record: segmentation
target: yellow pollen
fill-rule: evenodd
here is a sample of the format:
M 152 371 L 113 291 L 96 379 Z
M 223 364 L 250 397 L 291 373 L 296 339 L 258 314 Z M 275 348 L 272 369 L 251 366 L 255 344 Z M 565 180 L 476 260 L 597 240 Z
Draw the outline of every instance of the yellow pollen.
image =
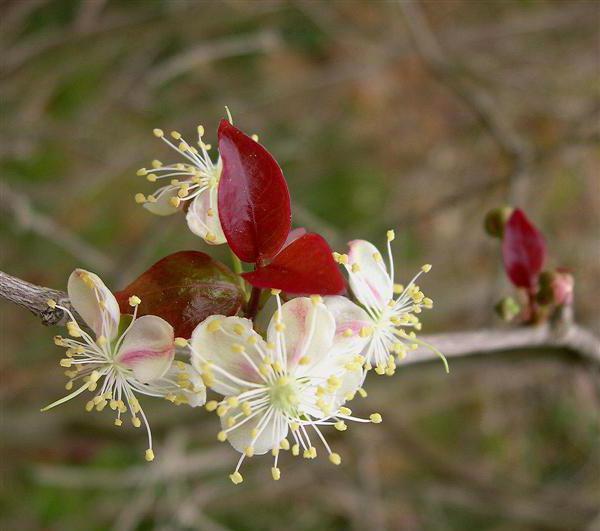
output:
M 430 271 L 432 267 L 432 265 L 430 264 L 426 264 L 421 267 L 422 271 L 426 273 Z
M 238 353 L 243 353 L 245 350 L 243 345 L 236 343 L 234 344 L 233 344 L 231 348 L 233 352 Z
M 114 425 L 118 427 L 122 426 L 122 420 L 120 418 L 116 418 L 114 421 Z
M 218 441 L 223 442 L 225 442 L 227 439 L 227 433 L 224 431 L 220 431 L 217 435 L 217 437 Z
M 157 202 L 157 198 L 153 195 L 148 195 L 147 197 L 147 201 L 150 203 L 155 203 Z
M 141 193 L 136 193 L 134 197 L 136 203 L 141 204 L 145 203 L 146 201 L 146 197 Z
M 170 135 L 171 135 L 172 138 L 176 140 L 180 140 L 181 138 L 181 134 L 179 132 L 175 131 L 171 131 Z
M 345 422 L 340 420 L 341 421 L 337 421 L 334 425 L 335 429 L 339 431 L 345 431 L 347 428 L 347 424 L 346 426 Z
M 341 463 L 341 457 L 338 453 L 332 452 L 334 453 L 329 454 L 329 461 L 335 465 L 340 465 Z
M 382 422 L 382 416 L 378 413 L 374 413 L 369 416 L 372 423 L 376 423 L 377 424 Z
M 367 391 L 364 389 L 363 388 L 359 388 L 358 391 L 359 395 L 363 398 L 366 398 L 368 395 Z
M 359 333 L 360 337 L 365 338 L 370 336 L 372 332 L 371 328 L 369 327 L 362 327 Z
M 245 330 L 244 326 L 238 323 L 233 326 L 233 330 L 237 335 L 241 335 L 243 334 Z
M 156 182 L 157 180 L 157 176 L 154 174 L 148 174 L 146 177 L 146 179 L 150 182 Z
M 340 407 L 339 412 L 341 413 L 339 414 L 345 415 L 347 416 L 352 414 L 352 412 L 349 408 L 345 407 Z
M 54 300 L 50 299 L 47 301 L 47 305 L 52 309 L 56 308 L 56 302 Z
M 181 200 L 179 197 L 175 196 L 170 198 L 169 202 L 173 207 L 178 208 L 180 204 Z
M 148 172 L 149 171 L 145 168 L 140 168 L 136 173 L 137 176 L 146 176 Z
M 311 295 L 311 297 L 310 297 L 313 304 L 316 305 L 322 303 L 322 299 L 321 296 L 317 295 Z
M 380 262 L 382 261 L 382 257 L 380 253 L 376 252 L 377 253 L 373 253 L 372 257 L 376 262 Z
M 311 358 L 307 356 L 303 356 L 298 360 L 299 365 L 303 365 L 301 366 L 307 365 L 311 362 Z
M 404 290 L 404 286 L 401 284 L 394 284 L 393 289 L 394 293 L 397 294 L 401 294 Z
M 214 411 L 216 410 L 218 406 L 218 402 L 216 400 L 212 400 L 208 402 L 207 402 L 205 406 L 206 410 L 210 412 Z
M 279 480 L 281 476 L 280 469 L 276 467 L 272 467 L 271 470 L 271 472 L 273 480 L 277 481 Z
M 285 324 L 281 322 L 277 322 L 275 326 L 276 331 L 279 332 L 283 332 L 285 329 Z
M 361 271 L 361 269 L 360 264 L 356 263 L 355 263 L 351 265 L 351 270 L 353 273 L 357 273 Z
M 290 445 L 288 440 L 284 438 L 280 443 L 280 447 L 282 450 L 286 450 L 286 451 L 290 449 Z
M 390 242 L 394 240 L 395 238 L 395 234 L 394 230 L 388 230 L 386 234 L 387 238 L 388 241 Z
M 146 461 L 150 462 L 154 460 L 155 456 L 153 450 L 151 449 L 147 449 L 145 453 L 145 457 Z
M 219 330 L 221 326 L 221 324 L 219 320 L 212 320 L 207 326 L 207 330 L 210 332 L 215 332 Z
M 246 447 L 244 452 L 247 457 L 252 457 L 254 454 L 254 448 L 251 446 L 247 446 L 249 447 Z
M 188 344 L 188 343 L 187 339 L 181 337 L 177 337 L 174 342 L 176 346 L 183 347 L 187 346 Z
M 300 448 L 298 443 L 297 443 L 293 445 L 291 449 L 291 452 L 293 456 L 298 456 Z
M 232 407 L 238 407 L 239 405 L 239 399 L 235 396 L 231 396 L 226 399 L 226 400 L 229 406 Z
M 128 301 L 130 306 L 134 307 L 138 306 L 141 302 L 141 299 L 138 297 L 134 295 L 130 297 L 129 297 Z
M 164 135 L 164 133 L 162 129 L 156 128 L 154 129 L 153 130 L 153 134 L 158 138 L 162 138 Z
M 138 428 L 141 426 L 141 422 L 139 418 L 137 417 L 132 417 L 132 419 L 131 420 L 134 427 Z
M 243 481 L 243 477 L 239 472 L 235 472 L 229 476 L 230 480 L 236 485 L 242 483 Z

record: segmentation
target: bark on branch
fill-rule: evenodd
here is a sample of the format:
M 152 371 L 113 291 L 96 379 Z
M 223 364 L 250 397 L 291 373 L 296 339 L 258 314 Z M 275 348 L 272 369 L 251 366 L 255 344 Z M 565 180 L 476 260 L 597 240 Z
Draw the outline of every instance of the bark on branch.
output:
M 587 330 L 573 323 L 568 315 L 563 314 L 559 319 L 543 325 L 502 330 L 488 329 L 440 334 L 422 335 L 421 339 L 435 346 L 449 359 L 479 354 L 525 349 L 538 349 L 547 348 L 568 350 L 600 366 L 600 340 Z M 0 297 L 26 308 L 41 319 L 43 325 L 64 325 L 67 319 L 63 311 L 57 308 L 52 310 L 46 302 L 51 299 L 72 310 L 67 294 L 61 291 L 35 285 L 0 271 Z M 426 348 L 421 348 L 409 354 L 402 364 L 407 365 L 438 360 L 437 355 Z

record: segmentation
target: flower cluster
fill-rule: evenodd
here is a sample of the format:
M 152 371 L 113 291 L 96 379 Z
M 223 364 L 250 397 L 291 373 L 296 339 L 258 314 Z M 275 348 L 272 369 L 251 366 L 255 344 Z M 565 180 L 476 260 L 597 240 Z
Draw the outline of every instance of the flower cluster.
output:
M 154 459 L 150 426 L 136 394 L 166 398 L 175 404 L 204 405 L 221 419 L 217 440 L 229 442 L 241 455 L 230 478 L 234 484 L 242 483 L 241 464 L 250 456 L 272 453 L 272 479 L 280 479 L 279 457 L 282 450 L 311 460 L 324 451 L 335 466 L 342 462 L 325 437 L 328 426 L 344 432 L 349 422 L 380 423 L 382 415 L 355 416 L 347 404 L 357 396 L 367 397 L 364 387 L 368 372 L 393 375 L 399 362 L 412 350 L 424 345 L 437 353 L 448 367 L 442 354 L 415 335 L 422 327 L 418 315 L 433 304 L 415 282 L 432 267 L 426 264 L 405 287 L 395 283 L 392 251 L 393 231 L 387 232 L 387 262 L 373 244 L 363 240 L 352 240 L 346 253 L 332 252 L 322 236 L 292 227 L 288 187 L 276 161 L 256 140 L 232 126 L 231 119 L 220 123 L 218 162 L 211 161 L 202 126 L 198 128 L 198 148 L 187 143 L 177 131 L 170 134 L 172 141 L 158 128 L 153 133 L 185 158 L 186 162 L 164 166 L 158 160 L 137 172 L 151 181 L 168 180 L 152 195 L 137 194 L 135 199 L 154 214 L 167 215 L 184 210 L 190 230 L 210 244 L 228 243 L 234 258 L 234 270 L 198 251 L 177 252 L 156 263 L 125 289 L 113 295 L 96 275 L 77 269 L 69 278 L 68 293 L 73 311 L 53 300 L 48 303 L 68 315 L 68 338 L 57 337 L 55 342 L 68 350 L 60 363 L 66 370 L 70 394 L 44 409 L 49 409 L 88 391 L 94 394 L 86 404 L 87 411 L 109 408 L 115 412 L 115 424 L 121 426 L 123 415 L 129 415 L 134 426 L 146 425 L 148 436 L 147 460 Z M 206 387 L 217 395 L 206 403 Z M 340 265 L 347 271 L 347 279 L 342 275 Z

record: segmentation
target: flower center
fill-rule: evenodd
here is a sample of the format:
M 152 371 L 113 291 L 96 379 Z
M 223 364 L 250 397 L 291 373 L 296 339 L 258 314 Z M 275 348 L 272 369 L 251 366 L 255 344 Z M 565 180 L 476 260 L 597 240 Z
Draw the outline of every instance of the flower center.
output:
M 299 401 L 297 385 L 296 387 L 295 382 L 287 376 L 281 376 L 272 384 L 269 390 L 269 395 L 272 406 L 277 409 L 285 413 L 290 414 L 295 410 Z

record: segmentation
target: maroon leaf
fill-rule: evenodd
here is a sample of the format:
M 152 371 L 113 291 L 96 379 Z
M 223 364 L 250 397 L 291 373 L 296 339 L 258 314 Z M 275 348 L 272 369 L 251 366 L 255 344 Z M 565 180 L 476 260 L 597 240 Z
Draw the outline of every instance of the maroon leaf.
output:
M 291 222 L 291 214 L 289 192 L 282 171 L 273 157 L 259 144 L 233 126 L 227 120 L 222 120 L 218 130 L 219 150 L 223 163 L 223 168 L 218 191 L 218 202 L 220 221 L 228 243 L 234 253 L 243 261 L 250 263 L 256 263 L 272 257 L 281 249 L 290 230 Z
M 182 251 L 167 256 L 156 263 L 123 290 L 115 294 L 123 313 L 132 313 L 128 301 L 129 297 L 136 294 L 142 301 L 138 309 L 138 315 L 150 314 L 159 316 L 166 320 L 174 327 L 176 336 L 188 338 L 196 325 L 211 314 L 234 315 L 243 303 L 243 295 L 235 274 L 223 264 L 213 259 L 204 253 L 195 251 Z
M 546 254 L 546 249 L 543 236 L 529 220 L 520 209 L 516 209 L 508 220 L 505 226 L 502 248 L 504 267 L 511 282 L 516 286 L 531 290 L 535 285 L 539 274 L 543 266 Z
M 339 294 L 345 290 L 345 283 L 337 265 L 333 259 L 331 250 L 325 240 L 318 234 L 308 233 L 295 240 L 283 249 L 273 260 L 270 264 L 242 275 L 251 285 L 261 288 L 273 288 L 296 294 L 313 294 L 330 295 Z

